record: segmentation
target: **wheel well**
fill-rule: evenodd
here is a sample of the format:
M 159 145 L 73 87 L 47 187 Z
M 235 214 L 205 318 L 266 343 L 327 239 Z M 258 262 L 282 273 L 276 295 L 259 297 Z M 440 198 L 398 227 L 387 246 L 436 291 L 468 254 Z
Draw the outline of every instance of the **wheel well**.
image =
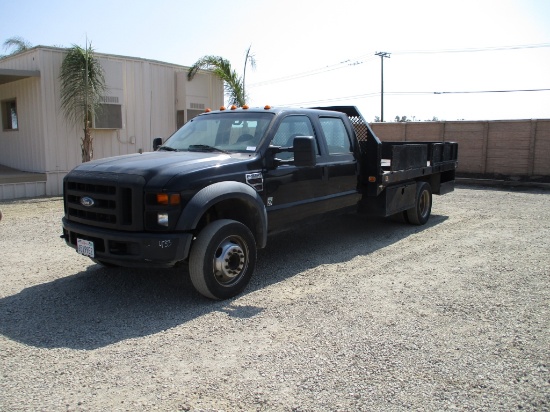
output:
M 196 233 L 200 232 L 203 228 L 213 221 L 221 219 L 229 219 L 237 221 L 247 226 L 258 242 L 258 229 L 257 231 L 255 220 L 257 213 L 254 206 L 247 202 L 241 199 L 225 199 L 211 206 L 201 217 L 196 228 Z
M 425 182 L 429 184 L 433 193 L 439 190 L 440 182 L 440 175 L 441 174 L 437 173 L 432 175 L 424 177 L 418 179 L 417 182 Z

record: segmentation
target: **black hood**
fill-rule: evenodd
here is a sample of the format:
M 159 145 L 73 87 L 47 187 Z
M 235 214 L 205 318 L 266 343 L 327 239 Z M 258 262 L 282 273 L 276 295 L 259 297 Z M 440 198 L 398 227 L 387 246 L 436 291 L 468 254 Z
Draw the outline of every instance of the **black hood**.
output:
M 228 165 L 232 165 L 245 161 L 242 155 L 234 154 L 195 152 L 174 152 L 161 151 L 139 154 L 133 154 L 100 159 L 81 164 L 72 170 L 79 172 L 110 173 L 124 174 L 142 176 L 147 184 L 151 184 L 157 187 L 163 187 L 176 176 L 183 175 Z M 246 160 L 251 159 L 246 155 Z

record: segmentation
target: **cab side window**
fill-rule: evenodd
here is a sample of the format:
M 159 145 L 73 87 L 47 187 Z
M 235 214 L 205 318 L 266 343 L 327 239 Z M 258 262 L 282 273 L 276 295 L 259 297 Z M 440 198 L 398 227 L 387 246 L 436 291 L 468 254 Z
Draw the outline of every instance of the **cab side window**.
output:
M 338 118 L 323 117 L 319 119 L 320 123 L 328 145 L 329 154 L 347 154 L 353 151 L 351 140 L 342 119 Z
M 289 147 L 293 146 L 293 141 L 296 136 L 313 136 L 315 139 L 315 135 L 311 121 L 307 116 L 300 115 L 294 116 L 291 115 L 283 119 L 270 145 L 276 146 Z M 288 160 L 293 158 L 293 153 L 281 153 L 276 156 L 281 159 Z M 316 143 L 317 149 L 317 156 L 320 153 L 318 143 Z

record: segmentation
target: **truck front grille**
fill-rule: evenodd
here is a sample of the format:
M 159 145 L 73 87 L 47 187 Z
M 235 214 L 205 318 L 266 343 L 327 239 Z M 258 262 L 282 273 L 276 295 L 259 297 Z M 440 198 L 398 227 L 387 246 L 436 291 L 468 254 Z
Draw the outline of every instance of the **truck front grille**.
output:
M 129 175 L 73 172 L 66 177 L 64 182 L 65 200 L 65 209 L 67 218 L 72 221 L 98 227 L 131 231 L 143 229 L 143 195 L 144 179 L 139 176 Z

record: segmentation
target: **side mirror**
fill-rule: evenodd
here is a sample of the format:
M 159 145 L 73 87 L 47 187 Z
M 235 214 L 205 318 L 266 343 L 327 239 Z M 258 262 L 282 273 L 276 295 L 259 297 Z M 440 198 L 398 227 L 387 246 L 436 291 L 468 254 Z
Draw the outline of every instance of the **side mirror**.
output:
M 156 151 L 162 144 L 163 143 L 162 138 L 158 137 L 153 139 L 153 150 Z
M 293 148 L 294 156 L 294 162 L 295 166 L 302 167 L 312 167 L 316 165 L 316 144 L 315 140 L 313 136 L 298 136 L 294 138 Z

